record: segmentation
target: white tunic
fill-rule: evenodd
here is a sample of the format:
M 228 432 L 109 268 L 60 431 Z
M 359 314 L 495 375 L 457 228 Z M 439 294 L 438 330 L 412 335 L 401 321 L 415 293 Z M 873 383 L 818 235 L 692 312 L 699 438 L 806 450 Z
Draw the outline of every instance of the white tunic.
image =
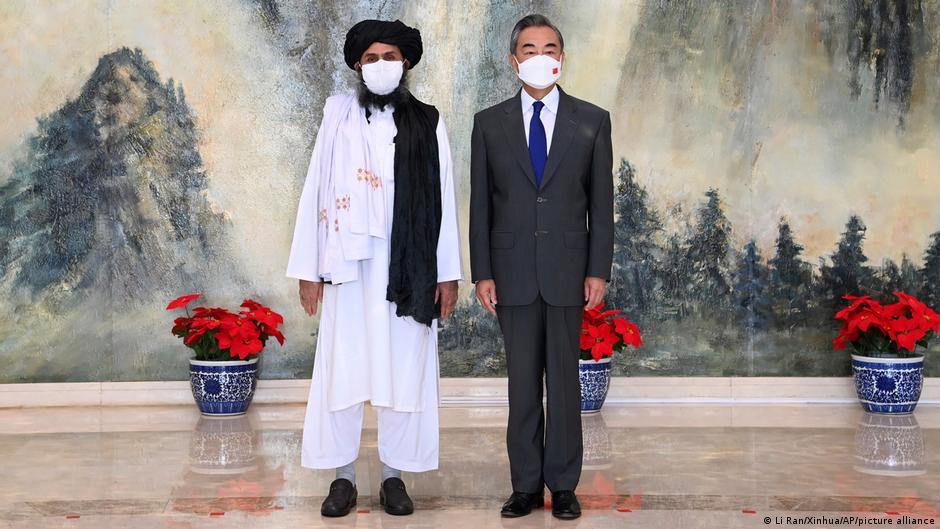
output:
M 332 413 L 366 401 L 400 412 L 419 412 L 425 409 L 425 399 L 437 399 L 438 360 L 437 355 L 437 321 L 430 327 L 418 323 L 409 317 L 398 318 L 394 304 L 386 300 L 394 195 L 394 139 L 396 132 L 392 110 L 388 108 L 384 111 L 372 110 L 367 132 L 372 172 L 381 178 L 386 195 L 387 235 L 384 239 L 372 237 L 373 259 L 359 261 L 359 280 L 325 287 L 314 370 L 313 384 L 324 384 L 321 388 L 311 387 L 311 406 L 324 407 Z M 438 282 L 462 280 L 462 270 L 453 168 L 444 121 L 440 120 L 436 132 L 439 148 L 442 201 L 442 219 L 437 251 Z M 308 280 L 317 279 L 288 269 L 288 276 Z M 304 218 L 298 218 L 297 222 L 309 222 Z M 295 254 L 290 260 L 299 260 Z M 317 176 L 310 172 L 308 178 Z

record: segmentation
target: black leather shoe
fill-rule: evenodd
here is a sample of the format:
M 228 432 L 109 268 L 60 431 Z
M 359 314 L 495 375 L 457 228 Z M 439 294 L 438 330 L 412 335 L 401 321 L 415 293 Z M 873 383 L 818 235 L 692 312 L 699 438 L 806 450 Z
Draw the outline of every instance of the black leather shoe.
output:
M 531 513 L 534 508 L 542 508 L 544 505 L 544 498 L 542 493 L 531 493 L 513 492 L 509 499 L 502 505 L 501 516 L 505 518 L 515 518 L 525 516 Z
M 329 517 L 338 517 L 347 516 L 356 505 L 358 494 L 355 485 L 347 479 L 341 478 L 335 480 L 331 483 L 329 495 L 324 500 L 321 506 L 321 515 Z
M 405 485 L 401 479 L 392 477 L 385 480 L 382 484 L 380 490 L 380 503 L 384 508 L 386 513 L 398 516 L 409 515 L 414 512 L 414 505 L 406 490 Z
M 577 498 L 573 491 L 553 491 L 552 496 L 552 514 L 557 518 L 567 520 L 575 519 L 581 516 L 581 508 Z

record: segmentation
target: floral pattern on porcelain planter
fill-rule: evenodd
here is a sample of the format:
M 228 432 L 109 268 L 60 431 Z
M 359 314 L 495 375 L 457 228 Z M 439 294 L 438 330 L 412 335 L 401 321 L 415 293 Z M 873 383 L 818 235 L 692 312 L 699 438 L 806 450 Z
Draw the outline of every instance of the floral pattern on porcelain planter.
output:
M 881 358 L 852 355 L 852 364 L 856 390 L 862 406 L 868 411 L 875 413 L 912 413 L 920 397 L 923 381 L 923 357 L 909 358 Z
M 201 412 L 206 415 L 236 415 L 243 414 L 247 411 L 254 393 L 256 385 L 258 358 L 246 361 L 237 361 L 217 362 L 190 360 L 190 379 L 193 396 Z
M 594 413 L 600 411 L 608 392 L 610 384 L 610 358 L 606 357 L 596 362 L 592 360 L 579 360 L 579 375 L 581 391 L 581 407 L 582 413 Z

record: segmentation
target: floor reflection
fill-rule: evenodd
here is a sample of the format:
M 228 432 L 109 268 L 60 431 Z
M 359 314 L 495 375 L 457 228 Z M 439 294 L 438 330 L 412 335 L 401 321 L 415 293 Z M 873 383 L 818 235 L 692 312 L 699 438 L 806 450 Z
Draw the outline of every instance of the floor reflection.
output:
M 855 469 L 860 472 L 873 475 L 901 477 L 918 476 L 926 473 L 926 450 L 924 434 L 915 415 L 887 415 L 866 413 L 860 421 L 855 432 Z
M 583 453 L 582 470 L 595 471 L 609 469 L 611 465 L 611 444 L 610 437 L 604 417 L 601 413 L 582 415 Z
M 243 416 L 215 418 L 200 416 L 190 440 L 189 463 L 190 471 L 200 474 L 238 475 L 257 468 L 257 458 L 256 449 L 259 443 L 258 434 L 252 423 L 254 415 L 241 415 Z
M 357 514 L 341 520 L 323 520 L 318 508 L 333 476 L 329 471 L 315 472 L 299 467 L 303 406 L 255 406 L 247 416 L 215 419 L 200 416 L 193 407 L 116 409 L 0 410 L 0 425 L 15 425 L 16 430 L 0 435 L 4 477 L 0 482 L 0 529 L 112 527 L 201 529 L 205 527 L 398 527 L 419 528 L 560 527 L 547 510 L 517 521 L 500 520 L 497 509 L 510 491 L 505 445 L 506 409 L 495 407 L 442 410 L 440 471 L 404 476 L 419 512 L 403 520 L 383 514 L 377 496 L 381 467 L 376 448 L 375 416 L 368 412 L 357 469 L 360 502 Z M 637 406 L 607 407 L 602 413 L 583 416 L 584 448 L 583 470 L 578 492 L 586 516 L 563 527 L 754 527 L 766 513 L 903 513 L 940 516 L 940 412 L 940 407 L 921 406 L 915 415 L 895 417 L 862 413 L 858 406 Z
M 240 416 L 215 418 L 200 416 L 190 439 L 189 452 L 189 463 L 183 475 L 182 483 L 171 491 L 171 509 L 176 512 L 209 515 L 228 512 L 239 511 L 258 516 L 268 515 L 284 508 L 278 497 L 286 481 L 283 465 L 273 465 L 263 454 L 261 443 L 262 435 L 256 430 L 254 414 Z

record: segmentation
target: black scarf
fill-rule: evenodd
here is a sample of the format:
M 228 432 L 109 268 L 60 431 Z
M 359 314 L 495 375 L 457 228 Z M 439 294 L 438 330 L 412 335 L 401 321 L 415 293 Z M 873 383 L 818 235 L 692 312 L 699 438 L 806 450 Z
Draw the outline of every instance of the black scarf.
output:
M 429 326 L 440 314 L 440 307 L 434 300 L 437 283 L 437 248 L 442 214 L 439 151 L 436 133 L 439 117 L 437 109 L 418 100 L 409 93 L 406 103 L 396 105 L 393 116 L 397 131 L 395 139 L 394 168 L 395 188 L 387 300 L 396 303 L 398 317 L 410 316 L 416 321 Z

